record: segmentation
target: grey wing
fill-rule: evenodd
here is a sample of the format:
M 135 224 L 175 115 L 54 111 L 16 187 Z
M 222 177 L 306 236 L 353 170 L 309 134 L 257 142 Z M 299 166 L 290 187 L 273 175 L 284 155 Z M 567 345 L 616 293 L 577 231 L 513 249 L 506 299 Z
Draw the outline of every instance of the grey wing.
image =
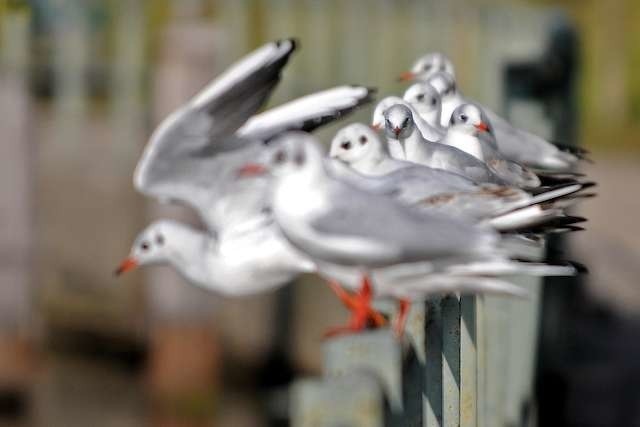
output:
M 389 263 L 417 261 L 462 254 L 486 249 L 486 245 L 494 242 L 495 234 L 458 219 L 449 218 L 442 215 L 412 209 L 385 196 L 358 191 L 354 191 L 347 186 L 337 184 L 331 190 L 331 208 L 318 216 L 311 222 L 311 226 L 315 231 L 326 235 L 351 239 L 383 248 L 388 248 L 389 258 L 383 261 Z
M 243 58 L 210 84 L 187 104 L 167 117 L 152 134 L 134 173 L 134 185 L 141 193 L 164 200 L 177 200 L 193 206 L 206 216 L 207 203 L 216 198 L 215 192 L 230 185 L 228 178 L 233 167 L 254 154 L 256 143 L 233 136 L 233 132 L 247 120 L 265 102 L 273 88 L 280 81 L 281 72 L 295 48 L 294 40 L 283 40 L 268 44 Z M 210 226 L 216 220 L 204 218 Z
M 550 144 L 546 148 L 547 142 L 538 137 L 532 138 L 527 138 L 526 135 L 521 135 L 520 130 L 516 128 L 503 118 L 491 110 L 483 107 L 484 112 L 495 130 L 498 149 L 512 160 L 525 162 L 528 159 L 537 159 L 542 158 L 549 147 L 553 151 L 554 147 Z
M 503 179 L 507 182 L 513 185 L 524 188 L 537 188 L 541 183 L 537 175 L 525 167 L 501 156 L 488 161 L 489 166 Z
M 343 117 L 362 105 L 372 101 L 375 90 L 362 86 L 340 86 L 302 97 L 254 116 L 250 119 L 238 130 L 237 135 L 243 137 L 268 140 L 281 133 L 288 131 L 298 130 L 310 132 L 321 126 Z
M 411 204 L 439 194 L 453 192 L 472 191 L 478 188 L 473 181 L 461 175 L 441 169 L 436 169 L 414 163 L 397 161 L 408 165 L 383 175 L 364 175 L 359 173 L 352 168 L 336 160 L 328 159 L 326 161 L 329 166 L 329 171 L 332 176 L 354 186 L 369 192 L 394 197 L 404 203 Z
M 455 173 L 444 170 L 431 168 L 420 165 L 416 165 L 394 171 L 388 174 L 376 177 L 380 182 L 385 184 L 387 188 L 397 188 L 396 193 L 396 198 L 404 203 L 412 204 L 423 199 L 445 193 L 453 192 L 472 191 L 478 187 L 469 179 Z
M 447 170 L 457 173 L 465 177 L 470 179 L 476 183 L 488 183 L 504 185 L 506 181 L 488 167 L 485 163 L 473 156 L 455 147 L 440 143 L 432 143 L 435 150 L 441 155 L 446 157 L 450 166 Z

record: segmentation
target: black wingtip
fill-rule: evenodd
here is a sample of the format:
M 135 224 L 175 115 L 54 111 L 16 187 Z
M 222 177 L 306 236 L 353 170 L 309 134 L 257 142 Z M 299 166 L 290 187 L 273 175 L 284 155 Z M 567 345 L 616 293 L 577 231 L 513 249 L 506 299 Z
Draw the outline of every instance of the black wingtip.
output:
M 530 194 L 536 195 L 576 185 L 580 186 L 579 190 L 576 190 L 573 194 L 579 191 L 583 191 L 585 189 L 597 186 L 597 183 L 591 181 L 587 181 L 583 182 L 574 180 L 569 180 L 571 181 L 556 183 L 551 183 L 535 188 L 527 190 Z
M 283 43 L 288 42 L 289 42 L 291 46 L 290 51 L 292 52 L 299 48 L 299 40 L 295 38 L 286 38 L 284 39 L 279 39 L 275 41 L 275 44 L 277 48 L 281 47 Z
M 575 157 L 579 159 L 593 164 L 594 162 L 590 157 L 590 151 L 582 147 L 565 144 L 554 142 L 554 144 L 560 151 L 574 155 Z
M 375 87 L 366 87 L 367 91 L 367 97 L 366 95 L 365 100 L 368 104 L 368 102 L 372 102 L 376 97 L 378 92 L 378 89 Z
M 360 106 L 371 102 L 374 101 L 378 91 L 379 90 L 375 87 L 366 86 L 358 84 L 352 83 L 353 84 L 349 84 L 346 86 L 353 88 L 362 88 L 366 89 L 366 95 L 362 98 L 358 104 L 358 106 Z
M 589 274 L 589 270 L 587 266 L 581 263 L 574 261 L 567 261 L 567 264 L 575 268 L 579 275 L 580 274 Z

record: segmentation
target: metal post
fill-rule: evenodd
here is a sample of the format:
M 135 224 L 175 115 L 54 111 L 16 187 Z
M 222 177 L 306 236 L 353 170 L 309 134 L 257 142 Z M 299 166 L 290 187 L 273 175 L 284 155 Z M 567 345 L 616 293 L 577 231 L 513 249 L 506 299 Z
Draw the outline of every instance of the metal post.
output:
M 460 426 L 460 359 L 461 343 L 460 339 L 461 327 L 461 308 L 459 296 L 450 295 L 442 299 L 441 305 L 442 321 L 442 376 L 443 398 L 443 426 L 448 427 Z
M 478 425 L 478 398 L 480 393 L 478 393 L 478 380 L 479 370 L 483 368 L 479 363 L 479 354 L 477 346 L 478 297 L 472 296 L 462 296 L 460 299 L 460 374 L 460 427 L 474 427 Z
M 431 427 L 442 426 L 443 416 L 443 391 L 442 364 L 443 360 L 442 355 L 443 348 L 442 335 L 442 323 L 441 298 L 433 298 L 426 302 L 427 310 L 426 308 L 427 316 L 425 324 L 426 334 L 426 360 L 424 373 L 425 377 L 425 384 L 424 395 L 425 399 L 424 416 L 424 427 Z

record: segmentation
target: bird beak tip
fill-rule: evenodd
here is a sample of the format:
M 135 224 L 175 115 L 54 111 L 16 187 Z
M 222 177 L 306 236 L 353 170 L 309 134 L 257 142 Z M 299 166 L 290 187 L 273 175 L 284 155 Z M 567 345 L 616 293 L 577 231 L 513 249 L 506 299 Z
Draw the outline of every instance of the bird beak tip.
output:
M 489 127 L 486 123 L 482 122 L 478 123 L 480 124 L 475 125 L 476 129 L 477 129 L 480 131 L 487 132 L 489 131 Z
M 411 81 L 415 79 L 415 74 L 412 72 L 406 71 L 408 72 L 404 72 L 399 75 L 398 80 L 400 82 L 404 82 Z
M 134 269 L 138 266 L 138 262 L 133 258 L 129 257 L 122 261 L 122 262 L 114 272 L 114 275 L 117 277 L 129 271 Z
M 256 163 L 248 163 L 241 167 L 237 171 L 237 176 L 242 178 L 243 177 L 250 177 L 259 176 L 263 175 L 267 173 L 267 168 L 263 165 Z

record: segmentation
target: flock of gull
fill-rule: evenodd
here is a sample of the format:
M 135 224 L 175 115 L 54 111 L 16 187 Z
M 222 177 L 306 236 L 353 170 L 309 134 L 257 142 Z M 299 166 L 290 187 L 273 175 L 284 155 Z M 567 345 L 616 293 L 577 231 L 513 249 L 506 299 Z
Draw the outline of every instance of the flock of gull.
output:
M 138 191 L 161 201 L 185 204 L 196 210 L 205 226 L 201 230 L 173 220 L 156 220 L 137 236 L 130 253 L 117 270 L 117 275 L 141 265 L 168 263 L 192 284 L 226 295 L 246 295 L 280 287 L 303 273 L 315 273 L 324 278 L 351 313 L 350 322 L 327 332 L 332 335 L 386 325 L 390 321 L 371 306 L 374 298 L 390 298 L 398 303 L 398 313 L 392 326 L 401 335 L 410 303 L 440 294 L 481 293 L 523 297 L 526 290 L 508 281 L 507 275 L 575 275 L 582 269 L 577 263 L 548 264 L 530 254 L 544 243 L 543 235 L 577 230 L 584 219 L 565 213 L 567 208 L 592 194 L 584 190 L 595 185 L 571 170 L 581 160 L 587 160 L 585 150 L 555 144 L 516 127 L 486 107 L 464 97 L 456 85 L 453 64 L 442 53 L 424 55 L 399 80 L 413 82 L 402 97 L 388 96 L 377 103 L 370 124 L 351 123 L 335 134 L 328 151 L 310 132 L 372 101 L 376 90 L 362 86 L 344 85 L 314 93 L 258 114 L 282 76 L 282 71 L 297 46 L 293 39 L 285 39 L 266 44 L 238 61 L 184 105 L 166 118 L 154 131 L 137 166 L 133 182 Z

